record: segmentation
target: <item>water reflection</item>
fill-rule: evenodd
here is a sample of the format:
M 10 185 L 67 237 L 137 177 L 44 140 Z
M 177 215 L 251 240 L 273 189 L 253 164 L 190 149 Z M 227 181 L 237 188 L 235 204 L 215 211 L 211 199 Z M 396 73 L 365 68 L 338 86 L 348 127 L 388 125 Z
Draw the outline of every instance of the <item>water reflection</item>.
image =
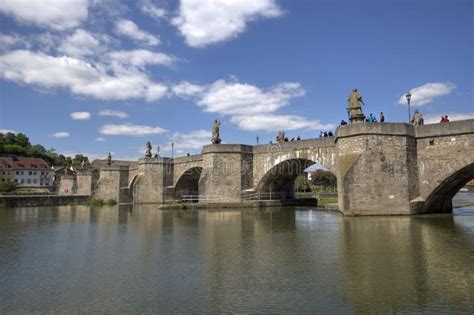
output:
M 474 311 L 474 273 L 470 272 L 474 256 L 474 216 L 461 214 L 411 217 L 363 217 L 347 218 L 334 213 L 284 208 L 210 211 L 162 211 L 151 205 L 100 208 L 74 207 L 0 209 L 0 312 L 159 312 L 307 312 L 368 313 L 420 312 Z

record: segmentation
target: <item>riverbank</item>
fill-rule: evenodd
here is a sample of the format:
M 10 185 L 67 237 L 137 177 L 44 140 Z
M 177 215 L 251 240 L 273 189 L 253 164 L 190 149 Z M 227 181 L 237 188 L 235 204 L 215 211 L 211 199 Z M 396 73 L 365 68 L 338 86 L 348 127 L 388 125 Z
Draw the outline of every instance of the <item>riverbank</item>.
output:
M 161 205 L 158 207 L 165 210 L 172 209 L 222 209 L 245 208 L 259 208 L 272 207 L 295 206 L 306 206 L 317 207 L 318 203 L 317 199 L 311 198 L 306 198 L 302 199 L 275 200 L 257 201 L 255 200 L 249 201 L 227 203 L 173 203 Z
M 76 205 L 81 205 L 86 204 L 89 200 L 91 196 L 83 195 L 12 195 L 10 196 L 0 196 L 0 204 L 7 208 L 26 207 L 40 207 L 55 206 Z

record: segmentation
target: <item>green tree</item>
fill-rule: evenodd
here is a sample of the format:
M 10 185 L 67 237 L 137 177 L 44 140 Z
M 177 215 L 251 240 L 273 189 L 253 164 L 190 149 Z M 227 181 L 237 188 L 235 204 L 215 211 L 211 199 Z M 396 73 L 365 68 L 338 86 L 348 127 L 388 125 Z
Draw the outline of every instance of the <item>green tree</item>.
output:
M 16 136 L 16 142 L 15 144 L 25 148 L 29 148 L 31 145 L 29 138 L 24 134 L 22 133 L 17 133 Z
M 5 134 L 4 139 L 4 144 L 7 145 L 15 145 L 16 143 L 16 135 L 13 133 L 9 132 Z
M 337 185 L 337 180 L 336 176 L 332 173 L 331 172 L 320 169 L 317 170 L 311 173 L 311 182 L 313 185 L 327 187 L 333 187 Z
M 16 190 L 17 188 L 17 183 L 9 179 L 5 182 L 0 183 L 0 192 L 12 192 Z

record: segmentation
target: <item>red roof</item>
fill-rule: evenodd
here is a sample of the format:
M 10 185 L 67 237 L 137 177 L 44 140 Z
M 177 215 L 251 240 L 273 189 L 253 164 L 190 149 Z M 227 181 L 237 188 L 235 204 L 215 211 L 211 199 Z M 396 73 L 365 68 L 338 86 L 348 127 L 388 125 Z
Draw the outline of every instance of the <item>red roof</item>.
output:
M 44 171 L 47 170 L 51 170 L 51 168 L 46 161 L 40 158 L 24 157 L 0 157 L 0 169 L 5 170 L 40 170 Z

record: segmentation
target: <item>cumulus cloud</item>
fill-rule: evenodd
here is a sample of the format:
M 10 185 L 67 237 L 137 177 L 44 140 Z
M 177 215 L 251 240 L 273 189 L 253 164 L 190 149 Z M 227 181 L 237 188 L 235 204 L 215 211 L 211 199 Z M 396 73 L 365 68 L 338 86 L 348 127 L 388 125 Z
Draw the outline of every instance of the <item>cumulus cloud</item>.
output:
M 147 65 L 158 65 L 169 66 L 173 65 L 176 61 L 174 57 L 168 55 L 163 53 L 158 53 L 143 49 L 136 49 L 138 50 L 120 51 L 114 51 L 107 54 L 107 59 L 112 62 L 116 62 L 126 66 L 131 66 L 141 68 L 145 67 Z
M 199 106 L 203 107 L 206 112 L 214 112 L 222 114 L 247 115 L 262 113 L 271 113 L 288 104 L 292 98 L 303 96 L 306 93 L 299 83 L 288 82 L 280 83 L 266 91 L 262 90 L 254 85 L 244 84 L 237 82 L 230 82 L 223 80 L 218 80 L 211 85 L 203 94 L 201 98 L 197 103 Z
M 69 28 L 78 26 L 81 22 L 87 18 L 89 2 L 88 0 L 72 0 L 62 1 L 52 0 L 30 1 L 6 0 L 0 0 L 0 12 L 12 16 L 21 23 L 32 24 L 43 27 L 51 28 L 57 30 L 63 30 Z
M 172 143 L 174 143 L 174 147 L 175 153 L 180 154 L 186 152 L 196 153 L 201 151 L 204 145 L 210 144 L 212 135 L 210 131 L 201 129 L 186 133 L 176 132 L 169 136 L 169 140 L 166 144 L 160 147 L 161 152 L 171 152 L 172 147 Z M 154 145 L 155 148 L 158 145 Z M 144 152 L 142 149 L 140 152 Z
M 67 54 L 71 56 L 79 56 L 77 57 L 85 56 L 89 56 L 94 54 L 98 52 L 100 48 L 100 41 L 87 31 L 82 29 L 77 29 L 74 33 L 66 37 L 61 44 L 58 49 L 58 50 Z
M 248 131 L 257 131 L 261 130 L 264 131 L 287 130 L 307 129 L 314 130 L 327 130 L 334 129 L 336 125 L 330 124 L 321 124 L 319 120 L 310 120 L 304 117 L 293 115 L 283 115 L 263 114 L 258 115 L 240 116 L 233 116 L 230 121 L 240 127 L 240 129 Z
M 70 114 L 71 119 L 76 120 L 89 120 L 91 118 L 91 114 L 88 112 L 74 112 Z
M 283 12 L 274 0 L 242 0 L 238 1 L 226 0 L 181 0 L 178 15 L 172 19 L 172 24 L 177 27 L 188 45 L 194 47 L 201 47 L 230 39 L 245 31 L 247 23 L 261 17 L 266 18 L 273 18 L 281 16 Z
M 443 83 L 441 82 L 435 82 L 433 83 L 428 83 L 410 90 L 411 95 L 411 100 L 410 104 L 416 106 L 420 106 L 432 103 L 435 98 L 449 94 L 454 90 L 456 86 L 452 83 L 448 82 Z M 399 104 L 408 104 L 404 93 L 399 100 Z
M 153 4 L 150 0 L 144 0 L 139 2 L 139 7 L 140 9 L 143 13 L 148 15 L 154 19 L 158 21 L 166 18 L 167 14 L 166 10 Z
M 461 120 L 474 119 L 474 113 L 457 113 L 451 112 L 453 113 L 445 113 L 431 114 L 424 116 L 424 120 L 425 124 L 429 124 L 438 123 L 440 122 L 442 116 L 448 115 L 450 121 L 456 121 Z
M 150 46 L 154 46 L 159 44 L 160 42 L 158 38 L 150 33 L 140 29 L 133 21 L 124 19 L 122 19 L 116 22 L 116 32 L 135 41 L 143 42 Z
M 54 137 L 57 138 L 65 138 L 70 137 L 70 134 L 67 132 L 57 132 L 51 135 Z
M 16 46 L 16 47 L 20 46 L 24 46 L 28 47 L 30 45 L 26 39 L 24 37 L 17 34 L 8 34 L 0 33 L 0 50 L 4 50 Z
M 99 113 L 99 116 L 109 116 L 121 118 L 121 119 L 129 117 L 128 116 L 128 114 L 124 112 L 120 111 L 111 110 L 107 109 L 103 110 L 102 109 Z
M 205 91 L 206 87 L 188 82 L 187 81 L 183 81 L 178 84 L 172 85 L 171 89 L 175 95 L 176 95 L 183 98 L 193 97 L 197 96 L 201 94 Z
M 0 77 L 12 81 L 38 86 L 44 88 L 67 88 L 74 94 L 94 97 L 103 100 L 116 100 L 137 99 L 141 98 L 147 101 L 154 101 L 166 95 L 167 86 L 151 81 L 146 74 L 135 71 L 122 70 L 111 76 L 103 67 L 97 67 L 83 60 L 66 56 L 57 57 L 25 50 L 16 50 L 0 56 Z
M 106 135 L 119 135 L 136 136 L 153 135 L 157 135 L 162 134 L 168 131 L 159 127 L 154 127 L 142 125 L 136 125 L 128 123 L 119 125 L 115 124 L 106 124 L 100 128 L 99 132 Z

